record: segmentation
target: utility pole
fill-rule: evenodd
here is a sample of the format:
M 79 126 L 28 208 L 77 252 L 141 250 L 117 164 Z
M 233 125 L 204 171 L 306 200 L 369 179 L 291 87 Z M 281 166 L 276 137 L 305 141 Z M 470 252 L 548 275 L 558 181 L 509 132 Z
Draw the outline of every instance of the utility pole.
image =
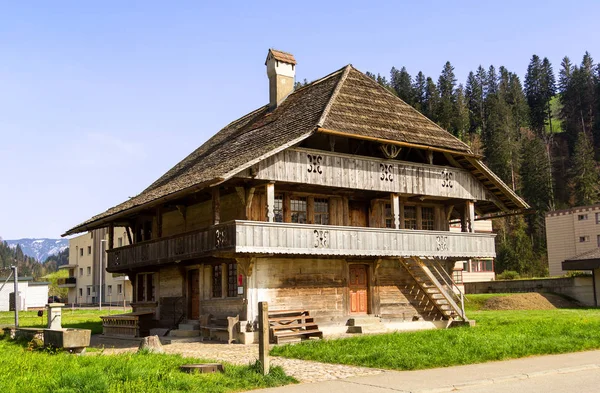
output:
M 102 288 L 103 268 L 103 262 L 104 248 L 104 244 L 102 244 L 108 240 L 104 239 L 101 239 L 100 242 L 100 261 L 99 282 L 99 310 L 102 310 Z
M 15 328 L 19 327 L 18 313 L 19 305 L 18 284 L 18 274 L 17 267 L 16 265 L 11 267 L 13 269 L 14 279 L 14 302 L 15 324 Z

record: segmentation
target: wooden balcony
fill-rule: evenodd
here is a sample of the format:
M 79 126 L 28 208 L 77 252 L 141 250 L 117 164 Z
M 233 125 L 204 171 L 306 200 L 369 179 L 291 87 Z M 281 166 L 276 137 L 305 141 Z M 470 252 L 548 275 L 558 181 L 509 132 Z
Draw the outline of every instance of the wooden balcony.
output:
M 279 255 L 345 256 L 400 257 L 410 256 L 463 258 L 480 257 L 495 257 L 494 234 L 459 233 L 440 231 L 424 231 L 318 225 L 248 221 L 231 221 L 201 230 L 109 250 L 107 271 L 112 272 L 120 272 L 147 266 L 158 265 L 209 256 Z
M 65 278 L 61 278 L 57 279 L 57 283 L 58 287 L 63 288 L 76 287 L 76 277 L 69 277 Z

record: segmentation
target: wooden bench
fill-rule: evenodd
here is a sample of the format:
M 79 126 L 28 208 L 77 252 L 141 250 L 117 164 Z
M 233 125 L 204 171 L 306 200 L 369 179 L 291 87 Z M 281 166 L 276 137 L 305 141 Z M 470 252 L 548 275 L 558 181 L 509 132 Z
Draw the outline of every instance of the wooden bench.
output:
M 239 326 L 239 314 L 234 317 L 229 316 L 225 318 L 215 318 L 210 314 L 205 315 L 201 315 L 199 319 L 202 337 L 212 339 L 214 336 L 214 332 L 220 331 L 227 332 L 228 336 L 228 344 L 231 344 L 234 340 L 238 340 L 237 336 L 238 330 L 235 329 Z
M 323 334 L 319 329 L 317 324 L 315 323 L 308 310 L 269 310 L 270 341 L 274 343 L 279 343 L 296 339 L 304 340 L 312 337 L 323 338 Z
M 105 316 L 101 316 L 103 329 L 103 334 L 107 336 L 132 337 L 142 337 L 150 333 L 148 327 L 154 313 L 150 311 L 142 311 L 138 312 Z

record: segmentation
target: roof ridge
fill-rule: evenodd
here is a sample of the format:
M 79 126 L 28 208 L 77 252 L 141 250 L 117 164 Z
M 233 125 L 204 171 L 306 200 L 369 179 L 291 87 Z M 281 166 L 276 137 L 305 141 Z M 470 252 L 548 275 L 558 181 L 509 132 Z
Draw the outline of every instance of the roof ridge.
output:
M 344 67 L 344 71 L 333 92 L 316 126 L 318 127 L 322 127 L 329 113 L 331 108 L 341 89 L 351 69 L 353 68 L 351 64 L 349 64 Z
M 466 146 L 469 153 L 473 154 L 471 148 L 464 142 L 451 133 L 447 130 L 443 128 L 436 123 L 427 116 L 426 116 L 411 105 L 410 105 L 387 89 L 379 84 L 379 83 L 366 75 L 356 68 L 352 67 L 358 72 L 367 80 L 374 84 L 381 90 L 385 91 L 393 100 L 397 100 L 401 102 L 409 108 L 414 112 L 418 113 L 419 115 L 437 128 L 447 133 L 461 143 Z
M 306 85 L 302 86 L 299 88 L 293 91 L 290 95 L 307 88 L 323 82 L 328 79 L 334 76 L 346 68 L 346 66 L 343 67 L 331 73 L 320 78 L 310 82 Z

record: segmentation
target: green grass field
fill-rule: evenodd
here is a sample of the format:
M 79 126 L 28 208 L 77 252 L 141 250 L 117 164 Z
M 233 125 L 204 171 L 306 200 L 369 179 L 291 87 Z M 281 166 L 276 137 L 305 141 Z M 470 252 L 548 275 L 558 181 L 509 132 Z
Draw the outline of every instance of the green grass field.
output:
M 82 356 L 72 355 L 65 353 L 51 353 L 44 350 L 29 351 L 25 345 L 4 338 L 0 342 L 0 392 L 51 392 L 55 393 L 84 392 L 88 393 L 95 392 L 231 392 L 278 386 L 296 382 L 293 378 L 286 376 L 281 368 L 273 367 L 269 375 L 263 376 L 255 366 L 237 366 L 225 364 L 225 373 L 205 374 L 187 374 L 179 370 L 180 365 L 190 363 L 206 363 L 205 359 L 184 358 L 176 355 L 137 354 L 103 355 L 93 354 Z
M 334 363 L 400 370 L 424 369 L 524 357 L 534 355 L 565 353 L 600 348 L 600 309 L 564 309 L 525 311 L 478 311 L 487 298 L 498 295 L 471 296 L 471 301 L 466 303 L 469 309 L 468 316 L 477 321 L 477 326 L 460 328 L 365 336 L 334 340 L 312 341 L 300 344 L 275 347 L 271 352 L 272 355 Z
M 111 315 L 123 313 L 122 309 L 114 309 L 109 311 L 108 309 L 101 310 L 85 309 L 77 309 L 73 311 L 68 308 L 63 308 L 62 315 L 62 327 L 88 329 L 92 330 L 92 334 L 98 334 L 102 333 L 102 324 L 99 316 Z M 37 317 L 37 311 L 25 311 L 19 312 L 19 327 L 34 327 L 45 328 L 47 324 L 47 319 L 46 310 L 44 310 L 44 317 Z M 14 326 L 14 312 L 0 312 L 0 327 Z

